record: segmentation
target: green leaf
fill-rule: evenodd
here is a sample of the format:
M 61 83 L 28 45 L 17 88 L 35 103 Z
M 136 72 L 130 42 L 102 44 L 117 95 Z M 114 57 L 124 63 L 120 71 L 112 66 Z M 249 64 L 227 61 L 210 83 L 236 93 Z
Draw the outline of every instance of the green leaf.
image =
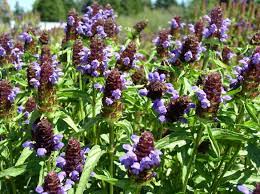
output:
M 100 149 L 100 146 L 96 145 L 89 151 L 86 162 L 84 166 L 83 172 L 80 179 L 76 192 L 76 194 L 82 194 L 84 191 L 87 185 L 90 175 L 94 168 L 97 164 L 100 158 L 104 153 L 105 152 Z
M 244 141 L 248 140 L 248 137 L 240 133 L 235 132 L 222 129 L 212 129 L 212 135 L 213 135 L 215 139 L 227 140 L 236 141 L 244 142 Z
M 212 133 L 211 129 L 205 125 L 205 127 L 207 130 L 209 137 L 209 139 L 211 143 L 212 147 L 218 158 L 220 157 L 220 150 L 217 142 Z
M 260 166 L 260 146 L 258 146 L 255 144 L 249 143 L 247 149 L 248 153 L 248 157 L 254 162 L 257 168 L 259 168 Z
M 74 122 L 70 116 L 63 112 L 62 113 L 60 117 L 63 121 L 67 123 L 69 127 L 70 126 L 75 132 L 79 132 L 79 130 L 77 126 Z
M 24 164 L 25 160 L 34 152 L 28 148 L 24 148 L 20 156 L 15 165 L 16 166 L 18 166 Z
M 250 105 L 249 104 L 248 102 L 245 102 L 245 107 L 248 113 L 253 120 L 254 122 L 259 123 L 259 121 L 255 113 L 256 112 L 254 108 Z
M 172 149 L 176 146 L 178 145 L 180 147 L 186 144 L 186 141 L 184 140 L 188 140 L 192 139 L 188 134 L 188 133 L 184 131 L 185 132 L 174 132 L 170 134 L 156 142 L 155 147 L 158 149 Z
M 7 176 L 15 177 L 24 173 L 25 171 L 26 173 L 27 165 L 25 164 L 21 164 L 23 165 L 18 165 L 13 167 L 7 168 L 9 169 L 5 169 L 1 171 L 0 172 L 0 178 Z

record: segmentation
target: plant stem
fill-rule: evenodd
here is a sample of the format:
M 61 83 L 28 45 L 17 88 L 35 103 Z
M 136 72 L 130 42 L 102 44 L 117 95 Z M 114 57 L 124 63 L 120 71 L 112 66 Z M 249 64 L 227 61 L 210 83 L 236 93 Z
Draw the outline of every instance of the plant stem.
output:
M 109 123 L 109 160 L 110 158 L 109 166 L 109 170 L 111 177 L 112 178 L 113 178 L 114 170 L 114 165 L 113 167 L 114 163 L 113 165 L 114 161 L 114 157 L 113 159 L 114 155 L 114 129 L 112 123 Z M 112 194 L 113 194 L 113 184 L 110 184 L 109 189 L 109 193 Z
M 141 192 L 142 186 L 137 186 L 135 193 L 136 194 L 140 194 Z
M 224 155 L 221 160 L 221 161 L 216 170 L 216 173 L 213 180 L 211 188 L 213 188 L 213 185 L 215 185 L 215 183 L 217 180 L 217 178 L 219 174 L 221 168 L 227 156 L 227 154 L 231 148 L 231 146 L 228 146 L 225 151 L 224 154 Z
M 237 156 L 242 145 L 239 145 L 239 147 L 238 145 L 234 154 L 227 164 L 226 164 L 224 169 L 223 171 L 217 180 L 216 180 L 214 185 L 212 185 L 211 193 L 213 194 L 216 193 L 218 186 L 221 180 L 224 176 L 227 171 L 232 167 L 233 163 L 235 160 Z
M 78 99 L 81 101 L 79 101 L 80 105 L 80 120 L 83 119 L 85 114 L 84 111 L 83 99 L 82 98 Z M 83 87 L 82 76 L 80 72 L 79 75 L 79 87 L 81 92 L 83 93 Z
M 94 119 L 96 115 L 96 91 L 94 87 L 95 82 L 96 81 L 92 80 L 93 81 L 92 90 L 92 118 Z M 96 124 L 94 124 L 93 127 L 94 143 L 95 144 L 99 143 L 98 142 L 98 134 L 96 126 Z
M 203 62 L 202 70 L 204 70 L 208 67 L 207 66 L 209 60 L 209 56 L 208 51 L 203 61 Z
M 192 151 L 191 156 L 188 162 L 187 169 L 187 170 L 184 181 L 183 188 L 182 190 L 184 194 L 186 193 L 187 186 L 190 175 L 192 171 L 192 166 L 194 165 L 192 165 L 196 158 L 197 151 L 202 135 L 203 135 L 204 127 L 200 126 L 199 130 L 198 130 L 196 138 L 194 144 Z

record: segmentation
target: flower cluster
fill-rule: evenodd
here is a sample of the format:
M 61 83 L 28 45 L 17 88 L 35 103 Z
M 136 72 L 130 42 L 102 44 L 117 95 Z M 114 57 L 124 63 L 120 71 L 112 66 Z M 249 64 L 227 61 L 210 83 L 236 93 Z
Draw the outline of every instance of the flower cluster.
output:
M 116 56 L 117 62 L 117 68 L 121 71 L 127 71 L 131 69 L 131 68 L 135 68 L 137 63 L 138 63 L 140 54 L 136 53 L 137 47 L 136 49 L 136 44 L 134 42 L 130 42 L 127 46 L 126 48 L 122 47 L 119 54 Z
M 123 106 L 122 108 L 122 104 L 120 101 L 121 96 L 123 88 L 125 87 L 125 82 L 124 78 L 117 69 L 114 69 L 109 72 L 108 73 L 105 86 L 104 89 L 104 95 L 102 101 L 103 106 L 102 110 L 103 114 L 106 118 L 118 118 L 121 113 Z
M 144 20 L 137 22 L 133 27 L 134 31 L 132 33 L 132 39 L 134 39 L 138 37 L 139 35 L 140 37 L 141 32 L 145 29 L 148 23 L 148 21 Z
M 154 39 L 153 42 L 154 43 L 156 47 L 157 53 L 159 56 L 159 57 L 163 58 L 168 56 L 169 54 L 169 48 L 171 45 L 171 39 L 172 35 L 171 37 L 169 30 L 164 29 L 159 32 L 159 36 Z
M 230 78 L 230 86 L 233 90 L 234 89 L 242 85 L 242 89 L 245 94 L 248 94 L 254 97 L 258 95 L 258 89 L 260 81 L 260 47 L 257 47 L 256 49 L 250 58 L 246 57 L 239 61 L 243 66 L 236 66 L 234 70 L 234 74 L 236 75 L 236 79 Z
M 199 20 L 199 21 L 195 23 L 194 28 L 194 33 L 195 35 L 198 39 L 200 42 L 202 40 L 204 28 L 204 24 L 202 20 Z
M 202 52 L 206 50 L 205 49 L 198 40 L 199 39 L 195 36 L 190 35 L 184 39 L 184 42 L 182 43 L 179 41 L 175 41 L 177 48 L 171 51 L 170 57 L 168 61 L 172 64 L 176 65 L 180 65 L 182 61 L 183 62 L 193 62 L 199 60 Z
M 21 69 L 23 64 L 22 60 L 23 50 L 23 46 L 22 46 L 18 43 L 15 44 L 13 40 L 10 38 L 9 34 L 4 34 L 0 36 L 0 64 L 3 64 L 12 63 L 17 71 Z
M 49 122 L 47 118 L 41 118 L 43 119 L 38 118 L 33 124 L 32 131 L 32 140 L 34 141 L 27 141 L 23 143 L 23 147 L 28 147 L 31 149 L 35 149 L 38 157 L 43 157 L 46 155 L 50 155 L 52 151 L 60 150 L 64 145 L 61 141 L 63 137 L 61 134 L 54 135 L 53 128 L 52 124 Z
M 178 16 L 175 17 L 169 22 L 170 26 L 170 32 L 172 35 L 176 35 L 179 31 L 180 29 L 184 27 L 185 24 L 183 23 L 181 23 L 181 18 Z
M 225 95 L 226 92 L 224 90 L 222 86 L 221 74 L 220 74 L 216 72 L 209 74 L 202 82 L 203 86 L 203 90 L 196 86 L 193 86 L 192 90 L 194 90 L 199 101 L 199 105 L 197 107 L 196 112 L 201 116 L 202 116 L 206 113 L 212 114 L 212 117 L 216 115 L 219 108 L 220 103 L 226 101 L 231 100 L 231 96 Z
M 46 108 L 51 106 L 54 102 L 54 85 L 57 84 L 58 80 L 63 74 L 62 70 L 59 68 L 59 64 L 55 55 L 53 56 L 50 55 L 50 52 L 47 46 L 42 47 L 42 52 L 40 58 L 40 66 L 39 68 L 39 64 L 35 63 L 34 64 L 31 69 L 32 69 L 31 74 L 27 76 L 28 78 L 29 83 L 36 88 L 38 88 L 38 97 L 41 109 L 42 108 Z M 27 72 L 28 74 L 29 72 L 29 68 Z M 31 76 L 35 75 L 35 77 Z
M 171 122 L 175 122 L 179 120 L 184 120 L 183 115 L 189 113 L 189 112 L 191 108 L 195 108 L 195 104 L 191 103 L 191 102 L 188 96 L 181 96 L 177 98 L 176 99 L 172 98 L 167 107 L 167 111 L 165 114 L 165 121 Z
M 35 61 L 30 64 L 29 65 L 27 69 L 27 76 L 28 86 L 31 87 L 38 89 L 36 88 L 38 88 L 40 84 L 39 79 L 40 81 L 40 74 L 41 68 L 39 63 Z
M 28 28 L 27 31 L 24 32 L 19 35 L 19 39 L 23 42 L 24 42 L 24 50 L 34 54 L 35 52 L 36 54 L 36 40 L 35 42 L 34 38 L 36 35 L 35 29 L 31 28 Z
M 83 44 L 81 40 L 79 39 L 78 39 L 74 42 L 73 46 L 73 50 L 72 61 L 74 66 L 77 66 L 81 64 L 81 57 L 80 53 L 83 49 Z
M 47 45 L 49 41 L 49 36 L 47 31 L 43 31 L 39 38 L 39 42 L 43 45 Z
M 227 40 L 228 36 L 227 34 L 228 28 L 231 23 L 230 19 L 223 19 L 223 13 L 220 7 L 216 7 L 211 11 L 210 16 L 205 16 L 202 18 L 208 22 L 208 25 L 204 30 L 203 34 L 205 38 L 209 38 L 214 37 L 218 38 L 221 42 L 225 42 Z
M 128 171 L 129 175 L 134 177 L 137 181 L 146 181 L 150 179 L 156 175 L 153 171 L 154 168 L 159 166 L 160 164 L 160 159 L 161 151 L 158 150 L 154 148 L 154 138 L 151 132 L 146 131 L 141 134 L 141 138 L 133 134 L 131 138 L 133 142 L 133 145 L 128 144 L 124 144 L 123 147 L 127 152 L 126 154 L 121 157 L 120 158 L 120 163 L 125 166 L 125 167 Z
M 131 76 L 132 80 L 135 85 L 142 84 L 146 84 L 147 82 L 147 80 L 145 74 L 144 67 L 142 66 L 138 67 L 137 67 L 134 72 Z
M 63 173 L 57 173 L 53 171 L 52 171 L 48 173 L 44 180 L 44 182 L 42 186 L 37 186 L 35 190 L 37 193 L 42 194 L 47 194 L 45 193 L 52 194 L 63 194 L 67 191 L 72 187 L 72 183 L 69 181 L 64 182 L 66 183 L 61 183 L 64 181 L 64 177 Z
M 35 99 L 32 97 L 28 98 L 28 99 L 24 105 L 23 107 L 23 105 L 19 106 L 17 111 L 19 114 L 23 114 L 23 116 L 25 119 L 25 124 L 29 124 L 29 117 L 30 113 L 34 111 L 37 107 L 37 105 Z
M 81 63 L 77 68 L 79 71 L 90 76 L 99 77 L 97 76 L 103 75 L 104 72 L 107 68 L 108 62 L 110 55 L 110 51 L 105 46 L 104 42 L 101 38 L 97 37 L 95 37 L 91 39 L 90 48 L 86 48 L 84 47 L 82 51 L 78 54 L 81 56 L 80 61 L 81 59 Z
M 178 93 L 173 87 L 171 83 L 166 83 L 165 76 L 165 74 L 160 74 L 157 72 L 153 72 L 155 73 L 149 73 L 148 78 L 148 83 L 144 89 L 139 90 L 139 94 L 143 96 L 147 96 L 149 98 L 153 101 L 153 109 L 157 112 L 159 116 L 159 120 L 162 122 L 165 121 L 165 115 L 167 111 L 167 110 L 164 104 L 163 96 L 167 93 L 171 95 L 171 98 L 175 99 L 179 97 Z
M 260 32 L 256 32 L 258 33 L 255 33 L 252 37 L 250 41 L 250 44 L 254 45 L 258 45 L 259 47 L 260 43 Z
M 76 40 L 79 34 L 77 29 L 79 26 L 79 19 L 80 21 L 78 14 L 75 10 L 71 10 L 68 14 L 67 20 L 67 24 L 65 28 L 66 38 L 65 37 L 64 42 L 67 42 L 72 40 Z
M 116 23 L 115 21 L 115 17 L 114 12 L 111 6 L 107 5 L 104 7 L 96 3 L 95 2 L 92 6 L 88 6 L 85 11 L 86 11 L 84 15 L 77 28 L 77 32 L 82 35 L 85 36 L 89 37 L 93 37 L 96 35 L 102 38 L 106 38 L 107 37 L 111 38 L 115 37 L 118 33 L 119 32 L 119 28 Z
M 232 51 L 232 50 L 227 47 L 224 47 L 221 54 L 222 61 L 227 64 L 229 63 L 229 62 L 235 55 Z
M 0 117 L 8 115 L 12 107 L 12 105 L 16 97 L 16 96 L 19 92 L 20 91 L 19 88 L 15 87 L 12 87 L 10 83 L 8 81 L 4 80 L 0 80 Z
M 78 181 L 82 172 L 86 158 L 85 154 L 86 156 L 87 152 L 88 154 L 89 148 L 87 148 L 81 149 L 79 141 L 75 139 L 70 139 L 68 142 L 65 153 L 63 153 L 57 158 L 56 163 L 57 167 L 61 168 L 64 173 L 65 171 L 65 173 L 68 178 L 69 179 L 74 182 Z

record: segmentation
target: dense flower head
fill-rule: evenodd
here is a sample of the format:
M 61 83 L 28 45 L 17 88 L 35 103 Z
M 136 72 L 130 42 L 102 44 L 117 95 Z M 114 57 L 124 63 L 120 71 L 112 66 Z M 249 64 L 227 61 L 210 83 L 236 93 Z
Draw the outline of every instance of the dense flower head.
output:
M 256 45 L 260 46 L 260 32 L 258 32 L 254 34 L 251 39 L 250 42 L 252 45 Z
M 12 87 L 12 86 L 8 81 L 4 80 L 0 80 L 0 117 L 8 115 L 12 107 L 12 106 L 17 94 L 19 93 L 19 88 L 15 87 Z
M 200 42 L 202 40 L 204 28 L 204 24 L 202 20 L 199 20 L 199 21 L 195 23 L 194 28 L 194 33 L 195 35 L 198 39 Z
M 11 63 L 13 64 L 16 70 L 20 70 L 21 69 L 23 64 L 22 60 L 23 50 L 24 49 L 22 45 L 18 43 L 14 43 L 14 42 L 9 34 L 3 34 L 1 35 L 0 36 L 0 65 Z
M 40 58 L 40 69 L 37 64 L 38 63 L 34 63 L 34 67 L 36 67 L 39 75 L 39 77 L 37 80 L 37 76 L 32 80 L 31 78 L 29 82 L 35 87 L 38 88 L 38 97 L 40 105 L 40 107 L 44 109 L 51 106 L 54 102 L 54 98 L 55 90 L 54 85 L 58 83 L 58 79 L 63 75 L 63 73 L 59 66 L 59 63 L 56 56 L 51 56 L 49 50 L 47 46 L 42 47 L 42 54 Z
M 107 37 L 111 38 L 115 37 L 118 33 L 119 32 L 119 28 L 117 24 L 116 24 L 114 12 L 112 8 L 109 4 L 105 6 L 102 6 L 96 3 L 94 3 L 90 6 L 86 7 L 84 15 L 77 28 L 78 33 L 82 35 L 82 36 L 93 37 L 97 35 L 98 36 L 102 38 L 106 38 Z
M 133 134 L 131 138 L 133 142 L 133 144 L 124 144 L 123 147 L 127 152 L 120 159 L 121 164 L 125 166 L 125 167 L 128 171 L 129 175 L 133 177 L 138 181 L 146 181 L 150 179 L 156 175 L 153 171 L 154 168 L 159 166 L 160 164 L 160 156 L 162 153 L 158 150 L 154 148 L 154 138 L 151 132 L 147 131 L 146 131 L 141 134 L 141 138 Z
M 38 88 L 40 84 L 39 80 L 40 78 L 40 73 L 41 69 L 40 64 L 35 61 L 28 65 L 27 72 L 27 77 L 28 85 L 29 87 Z
M 141 66 L 137 68 L 136 68 L 134 72 L 131 76 L 132 80 L 135 85 L 142 84 L 146 84 L 147 82 L 147 80 L 145 74 L 144 68 L 145 67 Z
M 33 124 L 32 131 L 32 140 L 34 141 L 27 141 L 23 143 L 23 147 L 28 147 L 35 150 L 37 154 L 37 156 L 42 157 L 46 155 L 50 155 L 52 151 L 60 150 L 64 145 L 61 141 L 63 137 L 62 135 L 54 135 L 53 128 L 52 124 L 51 124 L 47 118 L 41 118 L 43 119 L 38 118 Z
M 39 42 L 43 45 L 44 45 L 48 44 L 49 40 L 49 35 L 47 31 L 43 31 L 40 36 L 39 38 Z
M 228 28 L 231 23 L 231 21 L 227 18 L 228 19 L 223 19 L 223 13 L 220 7 L 216 7 L 210 12 L 210 16 L 204 16 L 204 20 L 207 20 L 208 24 L 207 28 L 205 28 L 203 34 L 205 38 L 215 37 L 219 39 L 221 42 L 225 42 L 227 40 L 228 36 L 227 34 Z
M 136 34 L 140 34 L 146 27 L 148 25 L 148 21 L 144 20 L 137 22 L 133 27 L 135 31 Z
M 170 31 L 171 35 L 176 35 L 177 31 L 178 33 L 181 28 L 183 28 L 184 24 L 185 23 L 181 23 L 181 17 L 179 16 L 174 17 L 169 23 L 170 25 Z
M 67 18 L 67 24 L 65 30 L 66 36 L 65 41 L 67 42 L 72 40 L 76 40 L 79 34 L 77 29 L 79 26 L 80 19 L 77 12 L 74 10 L 70 10 L 72 11 L 69 11 Z
M 242 85 L 242 89 L 243 93 L 253 97 L 257 96 L 259 94 L 258 89 L 260 81 L 260 47 L 257 47 L 250 58 L 246 57 L 245 57 L 239 61 L 242 66 L 236 66 L 234 69 L 234 73 L 237 77 L 235 79 L 231 78 L 230 81 L 230 86 L 233 90 L 234 89 Z
M 183 119 L 182 118 L 184 114 L 189 112 L 190 108 L 195 108 L 195 105 L 192 103 L 191 102 L 188 96 L 181 96 L 175 99 L 171 99 L 167 107 L 167 111 L 165 115 L 165 117 L 166 121 L 173 122 L 175 122 L 181 119 Z
M 137 52 L 136 54 L 137 47 L 136 49 L 136 44 L 134 42 L 130 42 L 126 47 L 121 49 L 119 54 L 117 58 L 117 68 L 122 71 L 127 71 L 131 69 L 136 67 L 136 62 L 137 64 L 139 60 L 139 56 Z
M 228 63 L 235 55 L 230 48 L 229 48 L 225 46 L 222 51 L 221 55 L 223 55 L 221 57 L 223 62 L 227 64 L 228 64 Z
M 102 111 L 104 117 L 109 118 L 118 119 L 121 114 L 123 107 L 123 106 L 120 100 L 121 99 L 122 91 L 125 86 L 125 80 L 124 78 L 117 69 L 112 69 L 114 70 L 109 71 L 107 76 L 105 85 L 104 89 L 104 93 L 102 101 L 103 106 Z
M 195 36 L 192 35 L 188 36 L 187 36 L 182 43 L 179 41 L 175 41 L 176 47 L 175 49 L 171 51 L 171 54 L 169 59 L 168 60 L 170 63 L 178 66 L 179 65 L 183 62 L 188 62 L 190 63 L 199 60 L 202 52 L 206 50 L 205 49 L 198 40 L 199 39 Z
M 30 113 L 34 111 L 37 107 L 37 105 L 35 99 L 33 97 L 29 97 L 25 104 L 24 105 L 20 105 L 18 108 L 17 112 L 20 114 L 22 114 L 24 119 L 25 119 L 24 123 L 27 124 L 29 124 L 30 120 L 29 119 Z
M 19 35 L 19 39 L 23 42 L 24 42 L 24 49 L 25 51 L 29 51 L 30 53 L 35 54 L 36 52 L 36 40 L 35 42 L 36 30 L 33 28 L 28 28 L 27 30 L 23 32 Z
M 78 39 L 74 42 L 73 47 L 73 53 L 72 57 L 73 65 L 77 66 L 80 65 L 81 61 L 81 57 L 80 53 L 83 49 L 83 44 L 81 40 L 79 39 Z
M 160 31 L 158 37 L 157 37 L 153 40 L 153 44 L 154 43 L 156 47 L 157 53 L 161 58 L 167 57 L 169 54 L 169 48 L 171 45 L 171 36 L 169 30 L 165 29 L 164 29 Z
M 44 180 L 44 182 L 42 186 L 37 186 L 35 190 L 37 193 L 42 194 L 63 194 L 72 187 L 72 183 L 69 181 L 64 182 L 64 175 L 61 173 L 57 173 L 53 171 L 52 171 L 48 173 Z
M 108 60 L 110 56 L 110 53 L 107 47 L 106 48 L 104 42 L 101 38 L 97 37 L 93 37 L 95 38 L 92 38 L 90 44 L 90 48 L 88 48 L 84 47 L 82 51 L 78 54 L 81 56 L 81 64 L 76 68 L 84 74 L 95 77 L 102 76 L 107 67 Z
M 195 91 L 199 101 L 199 105 L 197 106 L 197 110 L 196 110 L 199 115 L 203 115 L 205 113 L 209 113 L 215 116 L 216 115 L 219 108 L 220 103 L 223 101 L 222 95 L 223 91 L 221 76 L 221 74 L 216 72 L 213 72 L 204 78 L 203 83 L 203 90 L 199 89 L 197 86 L 193 87 L 193 91 L 194 89 Z
M 166 78 L 165 74 L 160 74 L 157 72 L 150 72 L 148 76 L 148 83 L 144 89 L 139 90 L 139 93 L 140 95 L 149 97 L 152 101 L 160 99 L 167 93 L 170 94 L 175 98 L 177 94 L 177 91 L 173 88 L 172 84 L 166 82 L 165 78 Z
M 82 172 L 86 157 L 85 155 L 88 153 L 89 149 L 90 148 L 87 148 L 81 149 L 79 141 L 75 139 L 71 138 L 68 142 L 65 153 L 63 153 L 57 158 L 56 163 L 57 167 L 61 168 L 62 171 L 65 172 L 66 176 L 66 178 L 71 180 L 75 182 L 76 181 L 78 181 Z

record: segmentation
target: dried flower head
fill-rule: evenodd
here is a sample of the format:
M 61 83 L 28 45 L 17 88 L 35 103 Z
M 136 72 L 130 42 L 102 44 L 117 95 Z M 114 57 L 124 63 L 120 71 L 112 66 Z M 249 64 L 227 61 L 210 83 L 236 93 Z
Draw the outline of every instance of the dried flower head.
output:
M 72 60 L 74 65 L 76 66 L 80 65 L 81 61 L 81 57 L 80 53 L 83 49 L 83 44 L 81 40 L 79 39 L 78 39 L 74 42 L 73 47 L 73 53 Z
M 144 68 L 145 67 L 141 66 L 140 67 L 135 70 L 135 71 L 131 76 L 132 80 L 135 85 L 139 85 L 140 83 L 140 85 L 148 83 L 147 82 L 147 80 L 145 74 Z
M 39 42 L 43 45 L 44 45 L 48 44 L 49 40 L 49 36 L 47 31 L 43 31 L 40 37 L 39 38 Z

